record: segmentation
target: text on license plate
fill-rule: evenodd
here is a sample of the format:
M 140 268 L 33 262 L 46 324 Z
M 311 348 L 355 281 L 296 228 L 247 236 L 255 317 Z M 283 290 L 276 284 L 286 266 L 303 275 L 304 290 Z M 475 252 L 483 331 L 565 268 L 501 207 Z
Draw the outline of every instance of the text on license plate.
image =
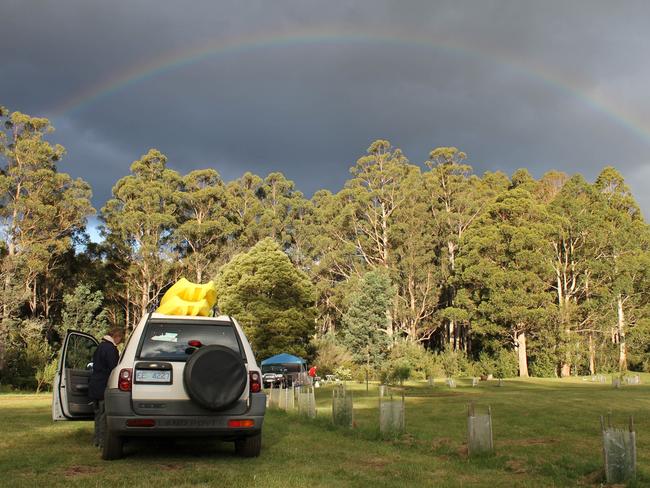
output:
M 135 381 L 138 382 L 146 382 L 165 383 L 169 383 L 171 380 L 171 371 L 147 370 L 136 370 Z

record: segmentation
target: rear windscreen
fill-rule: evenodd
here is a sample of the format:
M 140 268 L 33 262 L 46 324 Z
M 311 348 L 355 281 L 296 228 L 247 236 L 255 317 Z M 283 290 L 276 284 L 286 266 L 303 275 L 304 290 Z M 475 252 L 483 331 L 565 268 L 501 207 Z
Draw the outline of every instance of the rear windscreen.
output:
M 139 356 L 140 359 L 148 359 L 185 361 L 193 350 L 190 341 L 198 341 L 202 346 L 213 345 L 222 345 L 230 348 L 239 354 L 241 353 L 235 330 L 231 324 L 185 324 L 157 323 L 153 322 L 148 324 L 144 334 Z

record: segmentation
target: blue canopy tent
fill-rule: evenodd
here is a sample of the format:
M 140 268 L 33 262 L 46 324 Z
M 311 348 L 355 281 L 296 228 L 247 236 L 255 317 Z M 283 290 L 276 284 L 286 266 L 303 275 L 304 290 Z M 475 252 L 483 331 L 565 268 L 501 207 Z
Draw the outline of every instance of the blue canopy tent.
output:
M 268 358 L 261 362 L 262 369 L 262 373 L 278 373 L 283 374 L 286 384 L 295 384 L 305 374 L 306 368 L 306 361 L 301 358 L 286 353 L 282 353 Z
M 282 353 L 277 355 L 270 357 L 262 361 L 261 364 L 262 366 L 273 365 L 283 365 L 287 364 L 298 365 L 305 365 L 306 361 L 298 357 L 286 353 Z

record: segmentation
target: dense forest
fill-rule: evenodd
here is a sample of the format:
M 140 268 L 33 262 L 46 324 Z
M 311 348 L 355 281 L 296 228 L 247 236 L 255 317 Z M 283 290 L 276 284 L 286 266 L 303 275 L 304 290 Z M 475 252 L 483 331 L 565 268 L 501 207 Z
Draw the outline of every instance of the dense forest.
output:
M 372 375 L 431 374 L 436 367 L 446 374 L 495 372 L 504 375 L 562 376 L 610 371 L 650 370 L 650 231 L 622 176 L 612 167 L 605 167 L 593 182 L 554 170 L 535 180 L 525 168 L 509 176 L 500 172 L 474 173 L 461 149 L 436 146 L 423 164 L 414 164 L 387 140 L 375 140 L 350 169 L 351 176 L 340 191 L 320 190 L 308 199 L 279 172 L 262 177 L 250 173 L 226 183 L 212 167 L 183 175 L 169 168 L 166 156 L 153 148 L 130 166 L 130 172 L 114 184 L 111 199 L 100 209 L 92 208 L 90 185 L 57 170 L 57 164 L 65 155 L 48 120 L 1 109 L 0 154 L 0 222 L 1 236 L 0 367 L 2 384 L 21 388 L 48 385 L 63 332 L 69 328 L 101 334 L 111 325 L 130 330 L 156 303 L 162 292 L 181 276 L 197 282 L 216 281 L 220 311 L 238 316 L 246 327 L 259 358 L 281 350 L 304 355 L 327 371 L 363 371 Z M 96 214 L 101 221 L 101 243 L 90 242 L 86 231 L 87 219 Z

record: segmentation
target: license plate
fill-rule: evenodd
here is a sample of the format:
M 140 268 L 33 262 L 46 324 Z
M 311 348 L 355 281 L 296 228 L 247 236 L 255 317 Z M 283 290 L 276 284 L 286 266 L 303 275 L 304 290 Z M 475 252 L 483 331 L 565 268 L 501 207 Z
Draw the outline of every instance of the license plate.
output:
M 136 382 L 153 383 L 171 383 L 171 371 L 151 370 L 136 370 L 135 380 Z

